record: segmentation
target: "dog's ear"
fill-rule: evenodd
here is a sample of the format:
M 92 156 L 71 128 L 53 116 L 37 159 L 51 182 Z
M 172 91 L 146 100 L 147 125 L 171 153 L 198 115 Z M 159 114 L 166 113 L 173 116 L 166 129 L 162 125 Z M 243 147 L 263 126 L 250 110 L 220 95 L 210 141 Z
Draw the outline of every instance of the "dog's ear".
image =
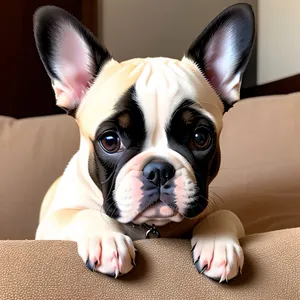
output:
M 189 58 L 195 62 L 211 85 L 219 95 L 223 102 L 226 112 L 240 97 L 240 87 L 243 74 L 248 63 L 253 45 L 255 30 L 255 25 L 254 16 L 251 5 L 242 3 L 244 4 L 236 4 L 226 9 L 209 24 L 193 43 L 188 50 L 185 56 Z
M 36 11 L 33 17 L 35 42 L 41 59 L 46 70 L 51 80 L 55 92 L 57 105 L 64 109 L 70 113 L 74 112 L 80 103 L 85 93 L 100 70 L 103 64 L 108 61 L 111 57 L 108 51 L 98 43 L 96 39 L 90 31 L 86 28 L 74 17 L 64 10 L 54 6 L 43 6 Z

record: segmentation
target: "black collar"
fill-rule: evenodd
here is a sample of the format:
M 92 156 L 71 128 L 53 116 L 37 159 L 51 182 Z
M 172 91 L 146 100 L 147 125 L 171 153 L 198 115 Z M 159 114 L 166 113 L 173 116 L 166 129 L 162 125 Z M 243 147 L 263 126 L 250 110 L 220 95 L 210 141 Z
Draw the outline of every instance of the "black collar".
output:
M 126 230 L 130 236 L 133 234 L 138 237 L 133 239 L 141 239 L 160 238 L 161 236 L 160 232 L 154 224 L 151 226 L 144 223 L 139 225 L 132 223 L 130 223 L 125 226 L 125 228 Z

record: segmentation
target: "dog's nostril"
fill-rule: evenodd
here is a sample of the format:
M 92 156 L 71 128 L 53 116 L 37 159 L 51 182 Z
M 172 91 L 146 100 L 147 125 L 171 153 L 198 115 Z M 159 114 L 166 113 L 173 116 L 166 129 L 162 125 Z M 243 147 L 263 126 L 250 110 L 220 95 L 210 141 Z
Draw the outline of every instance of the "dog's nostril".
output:
M 162 175 L 164 178 L 168 179 L 168 175 L 167 170 L 163 169 L 162 171 Z
M 151 181 L 155 179 L 155 172 L 153 171 L 151 171 L 148 176 L 148 180 L 152 180 Z

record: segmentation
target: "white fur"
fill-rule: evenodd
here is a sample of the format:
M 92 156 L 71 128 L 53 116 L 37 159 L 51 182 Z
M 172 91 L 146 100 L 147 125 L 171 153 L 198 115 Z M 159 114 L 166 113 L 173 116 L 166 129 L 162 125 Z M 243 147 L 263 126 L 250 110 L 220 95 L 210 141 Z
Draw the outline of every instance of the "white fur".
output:
M 165 129 L 169 122 L 172 114 L 181 103 L 186 99 L 195 101 L 195 107 L 216 124 L 217 131 L 219 131 L 219 120 L 222 119 L 222 109 L 220 105 L 220 100 L 213 97 L 212 101 L 209 101 L 211 107 L 208 109 L 202 109 L 203 105 L 206 108 L 205 101 L 207 100 L 203 92 L 203 85 L 206 85 L 200 80 L 203 76 L 199 70 L 191 69 L 189 62 L 186 58 L 181 62 L 172 59 L 164 58 L 147 58 L 143 69 L 135 85 L 137 97 L 136 98 L 141 108 L 145 112 L 145 120 L 148 138 L 144 149 L 155 148 L 157 152 L 163 156 L 167 154 L 168 142 Z M 217 109 L 211 109 L 214 104 Z
M 194 228 L 192 241 L 191 242 L 194 248 L 193 255 L 194 262 L 196 263 L 198 270 L 202 270 L 207 265 L 208 267 L 202 272 L 207 276 L 214 279 L 218 279 L 220 282 L 229 280 L 237 276 L 238 272 L 242 270 L 244 259 L 243 252 L 238 239 L 245 235 L 243 225 L 236 215 L 229 211 L 225 210 L 221 210 L 211 214 Z

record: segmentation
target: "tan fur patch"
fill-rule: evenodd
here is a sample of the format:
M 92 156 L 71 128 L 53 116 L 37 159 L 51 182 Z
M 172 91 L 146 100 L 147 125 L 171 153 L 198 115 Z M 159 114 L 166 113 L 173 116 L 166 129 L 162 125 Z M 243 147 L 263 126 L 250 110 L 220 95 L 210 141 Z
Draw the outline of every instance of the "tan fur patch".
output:
M 123 113 L 125 114 L 120 115 L 118 119 L 118 122 L 121 127 L 126 128 L 130 125 L 131 119 L 130 121 L 130 117 L 127 113 Z
M 190 124 L 192 122 L 193 116 L 192 112 L 188 111 L 185 111 L 182 115 L 182 117 L 186 125 L 187 123 L 187 125 Z

